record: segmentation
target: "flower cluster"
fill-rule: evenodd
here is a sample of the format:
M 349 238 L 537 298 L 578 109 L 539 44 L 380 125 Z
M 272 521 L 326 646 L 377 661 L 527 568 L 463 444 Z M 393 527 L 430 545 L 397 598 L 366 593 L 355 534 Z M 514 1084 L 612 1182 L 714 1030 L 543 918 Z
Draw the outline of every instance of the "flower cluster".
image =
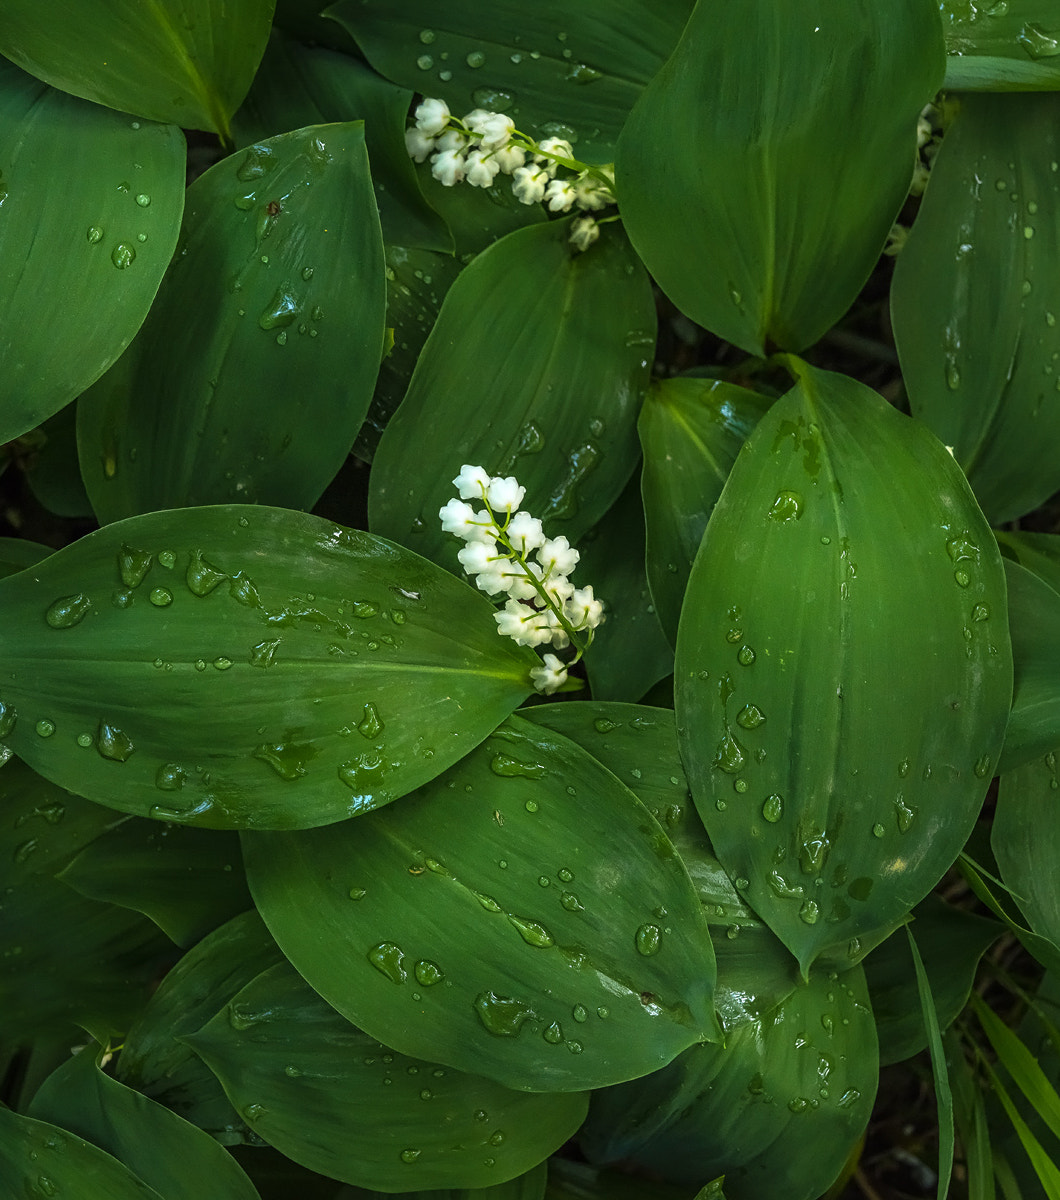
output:
M 415 110 L 415 124 L 406 130 L 406 145 L 411 158 L 420 163 L 430 157 L 432 174 L 446 187 L 464 181 L 475 187 L 490 188 L 499 174 L 511 176 L 513 193 L 522 204 L 545 203 L 551 212 L 564 213 L 577 209 L 583 214 L 572 222 L 570 241 L 578 250 L 584 250 L 600 236 L 597 220 L 591 214 L 615 203 L 613 167 L 590 167 L 574 159 L 571 142 L 555 136 L 536 141 L 516 129 L 510 116 L 477 108 L 460 119 L 453 116 L 443 100 L 427 98 Z M 561 168 L 574 173 L 569 177 L 558 176 Z
M 492 596 L 507 595 L 506 606 L 495 614 L 499 633 L 523 645 L 536 647 L 548 644 L 561 651 L 573 643 L 578 653 L 567 666 L 553 653 L 544 654 L 542 666 L 530 671 L 537 690 L 551 695 L 567 680 L 568 666 L 579 660 L 592 641 L 593 632 L 603 619 L 603 604 L 594 596 L 592 587 L 575 588 L 569 578 L 581 557 L 564 536 L 546 538 L 541 521 L 519 507 L 526 491 L 514 477 L 491 476 L 480 466 L 465 464 L 453 482 L 459 493 L 438 511 L 443 530 L 461 538 L 464 542 L 457 559 L 479 588 Z M 478 510 L 471 500 L 483 505 Z

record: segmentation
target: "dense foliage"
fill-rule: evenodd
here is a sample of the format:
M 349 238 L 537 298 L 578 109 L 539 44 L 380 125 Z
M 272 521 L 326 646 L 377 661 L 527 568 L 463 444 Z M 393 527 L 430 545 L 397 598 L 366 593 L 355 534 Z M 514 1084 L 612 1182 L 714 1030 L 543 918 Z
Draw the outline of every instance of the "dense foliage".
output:
M 423 1197 L 456 1200 L 814 1200 L 860 1180 L 881 1067 L 918 1058 L 937 1095 L 920 1183 L 937 1196 L 1059 1197 L 1059 887 L 1060 533 L 1020 525 L 1060 488 L 1060 21 L 1054 0 L 662 0 L 520 3 L 264 0 L 4 0 L 0 18 L 0 420 L 8 497 L 30 487 L 47 539 L 0 538 L 0 1062 L 0 1192 L 88 1200 Z

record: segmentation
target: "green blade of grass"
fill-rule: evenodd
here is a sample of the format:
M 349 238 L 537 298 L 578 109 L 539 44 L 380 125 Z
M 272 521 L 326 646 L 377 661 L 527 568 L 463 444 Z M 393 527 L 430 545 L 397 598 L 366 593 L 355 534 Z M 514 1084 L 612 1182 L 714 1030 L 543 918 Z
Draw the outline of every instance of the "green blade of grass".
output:
M 1013 1126 L 1042 1186 L 1046 1200 L 1060 1200 L 1060 1171 L 1025 1122 L 998 1076 L 991 1066 L 983 1060 L 983 1064 L 990 1077 L 992 1085 Z
M 1054 1135 L 1060 1139 L 1060 1097 L 1025 1044 L 978 996 L 973 994 L 973 1006 L 993 1049 L 1013 1080 Z
M 939 1129 L 939 1162 L 937 1200 L 944 1200 L 948 1195 L 955 1148 L 953 1099 L 940 1028 L 927 974 L 913 934 L 907 924 L 906 931 L 914 964 L 925 1028 L 927 1032 L 936 1093 Z

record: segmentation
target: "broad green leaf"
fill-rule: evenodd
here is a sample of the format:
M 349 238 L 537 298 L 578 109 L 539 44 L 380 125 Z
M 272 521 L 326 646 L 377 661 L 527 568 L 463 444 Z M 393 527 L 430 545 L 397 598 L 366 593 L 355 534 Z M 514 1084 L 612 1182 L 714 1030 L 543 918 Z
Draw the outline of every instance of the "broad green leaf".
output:
M 1060 951 L 1050 939 L 1022 926 L 1013 916 L 1008 905 L 1019 899 L 1006 884 L 992 876 L 965 853 L 961 853 L 957 865 L 977 898 L 1006 925 L 1010 932 L 1018 938 L 1026 950 L 1051 972 L 1060 971 Z M 1005 903 L 1000 900 L 998 892 L 1010 894 L 1011 900 Z
M 0 657 L 5 662 L 0 739 L 45 776 L 101 803 L 141 816 L 218 828 L 290 828 L 325 824 L 379 806 L 421 785 L 464 755 L 527 695 L 535 654 L 497 635 L 492 606 L 468 585 L 397 545 L 308 515 L 261 507 L 220 506 L 150 514 L 108 526 L 55 553 L 38 567 L 0 581 Z
M 1004 564 L 1008 587 L 1008 604 L 1014 668 L 1014 687 L 1011 713 L 1006 731 L 1004 749 L 997 773 L 1006 773 L 1060 747 L 1060 595 L 1047 582 L 1019 564 L 1006 559 Z
M 515 198 L 509 177 L 499 176 L 493 187 L 486 189 L 447 187 L 432 177 L 428 166 L 422 165 L 417 168 L 420 184 L 429 203 L 444 219 L 454 238 L 456 256 L 464 266 L 478 253 L 510 232 L 532 225 L 545 224 L 549 220 L 543 204 L 525 205 Z
M 38 502 L 52 513 L 65 518 L 91 518 L 93 514 L 80 474 L 76 437 L 76 405 L 70 404 L 43 423 L 39 432 L 44 444 L 30 456 L 25 468 L 26 482 Z
M 5 0 L 0 26 L 0 51 L 27 71 L 64 92 L 139 116 L 188 128 L 216 131 L 227 140 L 230 118 L 249 88 L 267 41 L 276 0 L 155 0 L 148 4 L 127 4 L 119 0 L 86 0 L 72 7 L 61 0 Z
M 0 334 L 0 359 L 4 364 L 0 404 L 0 444 L 28 431 L 72 401 L 118 358 L 146 317 L 176 244 L 184 198 L 185 143 L 177 127 L 137 121 L 56 91 L 0 59 L 0 297 L 5 316 Z M 0 43 L 9 6 L 0 18 Z
M 903 919 L 956 858 L 974 824 L 999 752 L 1012 692 L 1004 578 L 996 544 L 957 464 L 929 432 L 853 380 L 788 360 L 799 383 L 772 407 L 744 446 L 714 511 L 691 575 L 677 640 L 676 707 L 682 754 L 698 809 L 720 860 L 746 900 L 798 958 L 804 973 L 823 951 L 855 959 Z
M 758 1200 L 771 1195 L 790 1200 L 815 1200 L 838 1175 L 867 1123 L 877 1084 L 876 1035 L 863 972 L 857 967 L 841 975 L 817 973 L 773 1010 L 730 1030 L 724 1046 L 696 1046 L 647 1079 L 596 1092 L 579 1142 L 593 1164 L 631 1163 L 676 1183 L 698 1184 L 705 1178 L 724 1174 L 728 1200 Z
M 1017 562 L 1045 582 L 1055 591 L 1060 592 L 1060 535 L 1047 533 L 995 531 L 1003 557 Z
M 590 250 L 578 254 L 568 243 L 569 222 L 564 220 L 514 232 L 479 255 L 451 286 L 418 361 L 406 397 L 379 444 L 370 481 L 369 513 L 372 529 L 456 570 L 456 540 L 441 530 L 437 512 L 455 492 L 451 481 L 464 463 L 481 464 L 492 474 L 514 474 L 527 490 L 524 506 L 546 522 L 550 537 L 563 533 L 573 542 L 602 518 L 629 478 L 636 460 L 635 416 L 647 379 L 656 326 L 650 281 L 617 226 L 610 226 Z
M 0 538 L 0 577 L 5 577 L 18 572 L 41 561 L 53 552 L 51 548 L 31 541 L 19 538 Z
M 417 181 L 418 176 L 404 142 L 405 121 L 414 93 L 389 82 L 349 55 L 304 46 L 274 30 L 251 91 L 234 119 L 234 135 L 237 148 L 301 127 L 364 119 L 366 143 L 372 166 L 372 177 L 385 242 L 445 252 L 452 251 L 452 238 L 438 214 L 426 203 Z
M 954 1120 L 952 1091 L 950 1087 L 947 1062 L 931 986 L 912 930 L 907 924 L 905 932 L 913 960 L 924 1026 L 926 1030 L 936 1093 L 939 1133 L 939 1156 L 937 1200 L 947 1200 L 954 1157 Z
M 585 1118 L 589 1097 L 574 1093 L 562 1096 L 519 1093 L 490 1081 L 396 1053 L 353 1026 L 323 1001 L 286 962 L 254 978 L 201 1030 L 184 1038 L 220 1078 L 230 1099 L 258 1135 L 291 1158 L 325 1175 L 364 1187 L 409 1191 L 416 1188 L 479 1187 L 524 1173 L 570 1137 Z
M 282 961 L 282 956 L 257 913 L 251 911 L 229 921 L 193 948 L 171 969 L 127 1035 L 116 1067 L 119 1080 L 212 1134 L 222 1145 L 241 1142 L 247 1129 L 229 1103 L 217 1079 L 182 1039 L 198 1030 L 258 974 Z
M 1060 159 L 1060 95 L 966 95 L 935 160 L 930 184 L 908 242 L 898 259 L 891 296 L 891 317 L 912 412 L 927 423 L 960 463 L 991 523 L 1000 524 L 1035 508 L 1060 487 L 1060 469 L 1051 448 L 1060 433 L 1060 376 L 1054 354 L 1060 354 L 1060 273 L 1055 269 L 1060 253 L 1060 225 L 1055 218 L 1060 179 L 1052 164 Z
M 0 825 L 0 861 L 5 862 L 2 920 L 0 924 L 0 1010 L 3 1014 L 0 1046 L 9 1047 L 55 1032 L 70 1036 L 78 1025 L 103 1038 L 124 1029 L 144 1002 L 173 946 L 144 918 L 125 909 L 82 897 L 55 877 L 77 853 L 116 821 L 115 814 L 45 781 L 16 759 L 3 766 L 0 781 L 3 821 Z
M 936 896 L 930 895 L 913 910 L 913 929 L 924 960 L 941 1028 L 948 1028 L 966 1005 L 982 953 L 1005 931 L 1003 925 L 946 904 Z M 927 1047 L 927 1034 L 921 1015 L 914 968 L 904 930 L 897 930 L 867 956 L 864 964 L 879 1036 L 881 1065 L 887 1065 L 908 1059 Z
M 1056 871 L 1057 856 L 1060 852 L 1060 832 L 1055 818 L 1060 786 L 1056 751 L 1052 750 L 1002 775 L 991 836 L 991 844 L 1001 873 L 1033 931 L 1060 951 L 1060 892 Z M 1060 748 L 1060 739 L 1054 744 Z
M 507 1182 L 486 1187 L 468 1188 L 433 1189 L 400 1193 L 400 1200 L 543 1200 L 548 1176 L 548 1163 L 542 1162 L 525 1174 Z M 394 1194 L 359 1188 L 344 1190 L 338 1200 L 387 1200 Z
M 612 0 L 605 6 L 573 5 L 557 0 L 528 5 L 516 0 L 497 0 L 488 7 L 464 1 L 441 8 L 430 0 L 409 0 L 397 7 L 385 0 L 340 0 L 325 11 L 354 36 L 375 69 L 412 90 L 445 99 L 458 116 L 478 106 L 512 115 L 520 129 L 534 137 L 553 135 L 568 138 L 583 161 L 605 162 L 613 158 L 615 140 L 634 101 L 671 51 L 691 10 L 691 0 Z
M 941 0 L 947 55 L 945 85 L 946 91 L 965 90 L 1007 91 L 1060 90 L 1060 25 L 1054 0 L 1006 0 L 1000 3 L 981 4 L 970 0 Z
M 586 1163 L 554 1155 L 548 1162 L 548 1182 L 544 1200 L 726 1200 L 716 1181 L 693 1194 L 693 1190 L 632 1176 L 619 1170 L 602 1171 Z
M 605 600 L 606 615 L 584 660 L 592 693 L 596 699 L 637 701 L 656 683 L 673 672 L 673 654 L 659 624 L 645 572 L 644 514 L 638 479 L 634 473 L 614 505 L 581 543 L 579 584 L 592 584 L 595 594 Z
M 17 1114 L 0 1106 L 0 1194 L 11 1197 L 75 1197 L 79 1200 L 165 1200 L 160 1195 L 114 1158 L 90 1143 L 50 1124 Z
M 722 1024 L 727 1031 L 745 1020 L 755 1019 L 773 1008 L 796 988 L 796 965 L 790 954 L 742 901 L 712 851 L 705 829 L 692 803 L 679 753 L 673 711 L 623 703 L 574 701 L 530 707 L 522 714 L 529 720 L 571 739 L 600 761 L 632 791 L 664 827 L 691 878 L 712 935 L 719 974 L 714 999 Z
M 678 622 L 690 571 L 709 517 L 740 448 L 772 401 L 746 388 L 715 379 L 677 378 L 655 380 L 637 422 L 644 459 L 641 481 L 646 527 L 646 556 L 648 580 L 659 620 L 673 645 L 676 641 Z
M 87 1139 L 117 1159 L 157 1191 L 164 1200 L 184 1200 L 192 1186 L 197 1200 L 258 1200 L 256 1191 L 242 1170 L 214 1139 L 161 1105 L 104 1074 L 100 1068 L 94 1047 L 86 1047 L 63 1063 L 41 1086 L 28 1110 L 29 1117 L 50 1122 Z
M 82 472 L 97 516 L 103 523 L 154 509 L 225 502 L 267 503 L 294 508 L 311 508 L 344 461 L 368 408 L 382 350 L 385 301 L 383 250 L 361 122 L 309 127 L 256 144 L 215 164 L 189 187 L 180 248 L 144 327 L 118 372 L 129 384 L 112 389 L 104 383 L 80 400 L 78 416 Z
M 531 1091 L 576 1091 L 648 1073 L 694 1042 L 715 1036 L 711 999 L 715 970 L 709 935 L 692 884 L 664 831 L 638 799 L 596 761 L 566 739 L 514 717 L 456 767 L 399 804 L 320 833 L 245 835 L 244 855 L 254 900 L 285 954 L 324 998 L 357 1025 L 395 1049 Z
M 637 101 L 621 135 L 616 158 L 618 198 L 630 240 L 663 290 L 685 315 L 752 354 L 761 354 L 769 341 L 794 351 L 813 343 L 843 316 L 867 280 L 908 191 L 915 153 L 916 117 L 941 84 L 944 58 L 941 26 L 935 0 L 818 0 L 809 12 L 802 5 L 778 7 L 776 0 L 751 0 L 725 5 L 699 0 L 674 52 Z
M 128 817 L 86 846 L 59 874 L 61 881 L 91 899 L 111 902 L 146 914 L 178 945 L 188 947 L 231 918 L 252 906 L 244 877 L 238 840 L 234 833 L 203 830 Z

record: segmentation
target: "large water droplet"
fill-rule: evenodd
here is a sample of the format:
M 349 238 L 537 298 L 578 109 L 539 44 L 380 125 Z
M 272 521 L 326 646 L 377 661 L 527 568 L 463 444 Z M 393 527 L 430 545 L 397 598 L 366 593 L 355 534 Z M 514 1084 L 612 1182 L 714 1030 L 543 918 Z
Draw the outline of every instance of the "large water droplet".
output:
M 220 583 L 230 577 L 226 574 L 217 570 L 205 561 L 202 550 L 194 550 L 186 573 L 186 583 L 188 587 L 196 596 L 204 597 L 214 590 Z
M 753 648 L 748 645 L 744 645 L 740 649 L 737 655 L 738 662 L 742 665 L 746 666 L 751 665 L 756 661 L 756 653 Z
M 755 704 L 747 704 L 737 715 L 736 720 L 738 725 L 747 730 L 751 730 L 759 727 L 766 719 L 764 714 Z
M 898 828 L 900 832 L 904 834 L 909 831 L 915 818 L 915 810 L 906 805 L 903 797 L 900 793 L 896 798 L 895 803 L 895 811 Z
M 374 704 L 367 702 L 364 706 L 364 716 L 357 726 L 358 731 L 366 738 L 373 739 L 377 738 L 383 730 L 384 725 Z
M 819 916 L 819 911 L 818 904 L 813 900 L 806 900 L 799 910 L 799 917 L 805 923 L 811 925 L 815 924 Z
M 404 952 L 398 945 L 392 942 L 383 942 L 370 949 L 367 955 L 368 961 L 381 973 L 396 984 L 403 984 L 407 978 L 407 972 L 404 966 Z
M 824 831 L 811 829 L 809 835 L 803 840 L 800 850 L 800 867 L 804 873 L 816 875 L 822 870 L 827 853 L 830 847 L 830 841 Z
M 264 330 L 278 329 L 291 325 L 296 319 L 301 311 L 301 304 L 291 292 L 289 283 L 284 282 L 275 292 L 268 304 L 259 317 L 258 324 Z
M 290 781 L 298 779 L 305 775 L 309 763 L 318 751 L 311 743 L 291 743 L 281 742 L 270 744 L 259 744 L 252 753 L 255 758 L 267 763 L 281 778 Z
M 713 765 L 730 774 L 736 774 L 745 767 L 746 757 L 743 747 L 727 731 L 717 748 Z
M 136 252 L 134 247 L 126 243 L 119 243 L 113 249 L 111 253 L 111 259 L 114 266 L 123 270 L 131 266 L 136 257 Z
M 126 762 L 134 750 L 133 742 L 124 732 L 112 724 L 101 721 L 99 725 L 96 740 L 97 751 L 103 757 L 113 761 Z
M 248 148 L 245 153 L 242 161 L 236 172 L 237 178 L 241 181 L 246 182 L 262 177 L 272 170 L 275 164 L 274 152 L 269 148 L 262 145 L 256 145 Z
M 639 953 L 646 956 L 651 956 L 658 952 L 661 944 L 662 932 L 660 928 L 653 924 L 645 924 L 638 928 L 635 935 L 635 945 Z
M 91 601 L 82 592 L 78 594 L 57 599 L 50 605 L 45 614 L 46 623 L 53 629 L 65 629 L 77 625 L 84 617 L 91 607 Z
M 421 1156 L 421 1150 L 414 1148 L 404 1148 L 400 1154 L 400 1158 L 403 1163 L 410 1164 L 416 1161 Z
M 444 973 L 437 964 L 430 960 L 422 959 L 415 964 L 414 973 L 417 982 L 426 987 L 435 985 L 444 978 Z
M 780 821 L 783 815 L 783 798 L 778 794 L 774 793 L 769 796 L 763 805 L 762 812 L 764 819 L 771 823 L 776 823 Z
M 776 497 L 767 515 L 771 519 L 780 523 L 784 523 L 801 518 L 802 512 L 802 498 L 800 494 L 793 491 L 782 491 Z
M 564 1037 L 561 1025 L 555 1021 L 546 1027 L 542 1034 L 544 1040 L 554 1045 L 562 1042 Z
M 1025 49 L 1032 59 L 1036 60 L 1060 55 L 1060 40 L 1046 32 L 1041 26 L 1033 22 L 1029 22 L 1022 27 L 1018 39 L 1019 44 Z
M 487 1031 L 496 1036 L 513 1037 L 518 1035 L 524 1023 L 535 1014 L 531 1008 L 516 999 L 497 995 L 492 991 L 486 991 L 479 994 L 473 1004 L 479 1020 Z
M 554 945 L 554 940 L 551 934 L 541 924 L 510 914 L 506 917 L 527 944 L 539 948 L 547 948 Z
M 490 762 L 491 771 L 501 777 L 524 777 L 534 779 L 539 779 L 544 777 L 547 768 L 542 764 L 533 764 L 525 763 L 508 755 L 500 753 L 493 756 Z
M 50 737 L 55 734 L 56 727 L 54 722 L 49 719 L 45 718 L 37 721 L 35 727 L 35 731 L 40 737 L 45 738 Z

